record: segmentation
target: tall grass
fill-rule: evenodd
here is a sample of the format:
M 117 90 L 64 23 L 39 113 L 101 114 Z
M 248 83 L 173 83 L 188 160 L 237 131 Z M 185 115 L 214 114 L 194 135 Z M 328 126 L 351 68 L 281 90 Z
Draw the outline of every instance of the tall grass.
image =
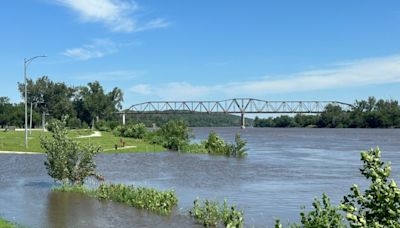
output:
M 102 183 L 97 189 L 90 189 L 84 186 L 80 185 L 63 185 L 59 187 L 53 189 L 53 191 L 62 192 L 73 192 L 80 193 L 103 200 L 107 200 L 126 204 L 133 207 L 140 209 L 145 209 L 162 215 L 166 215 L 170 214 L 173 208 L 177 205 L 178 201 L 176 194 L 173 190 L 167 191 L 159 191 L 153 188 L 138 187 L 125 185 L 121 184 L 106 184 Z

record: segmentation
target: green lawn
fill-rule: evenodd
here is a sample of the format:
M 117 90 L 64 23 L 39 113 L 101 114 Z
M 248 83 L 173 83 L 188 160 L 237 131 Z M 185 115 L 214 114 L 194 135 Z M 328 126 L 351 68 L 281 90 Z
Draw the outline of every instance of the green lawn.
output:
M 79 141 L 83 143 L 92 143 L 98 145 L 102 148 L 104 153 L 127 152 L 159 152 L 167 150 L 161 146 L 157 145 L 153 145 L 138 139 L 126 138 L 122 138 L 125 143 L 125 148 L 123 148 L 121 142 L 121 137 L 115 137 L 112 133 L 108 132 L 101 132 L 102 136 L 101 137 L 79 138 L 76 137 L 82 136 L 89 135 L 94 132 L 90 130 L 71 130 L 69 134 L 70 137 L 75 138 Z M 24 145 L 24 132 L 16 131 L 12 131 L 10 132 L 0 132 L 0 151 L 20 151 L 39 152 L 43 152 L 43 151 L 40 145 L 40 137 L 43 136 L 51 137 L 51 133 L 47 132 L 37 131 L 33 131 L 32 134 L 29 134 L 28 141 L 29 148 L 27 150 Z M 119 145 L 116 151 L 115 149 L 115 144 Z
M 18 226 L 14 224 L 0 218 L 0 228 L 14 228 L 18 227 Z

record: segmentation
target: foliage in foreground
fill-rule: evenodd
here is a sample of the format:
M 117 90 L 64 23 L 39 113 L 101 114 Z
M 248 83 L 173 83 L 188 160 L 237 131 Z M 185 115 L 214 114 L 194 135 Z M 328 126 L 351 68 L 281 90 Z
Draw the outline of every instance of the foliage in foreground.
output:
M 362 193 L 357 185 L 353 185 L 350 189 L 351 193 L 345 197 L 340 207 L 347 213 L 346 217 L 352 227 L 400 227 L 400 190 L 394 180 L 390 178 L 391 172 L 390 162 L 386 164 L 381 161 L 381 151 L 377 148 L 361 153 L 361 159 L 364 163 L 361 172 L 366 178 L 371 180 L 370 187 Z
M 382 228 L 386 227 L 393 228 L 400 228 L 400 190 L 394 180 L 390 178 L 391 172 L 390 163 L 385 164 L 381 159 L 381 153 L 378 147 L 361 153 L 361 159 L 364 167 L 360 170 L 362 175 L 371 180 L 369 188 L 362 193 L 357 185 L 353 185 L 350 189 L 351 193 L 345 197 L 339 207 L 334 207 L 329 203 L 329 199 L 324 193 L 323 198 L 323 208 L 318 200 L 313 201 L 314 210 L 306 214 L 302 211 L 301 216 L 301 225 L 297 224 L 290 225 L 290 227 L 303 227 L 307 228 L 318 227 L 346 227 L 341 215 L 337 210 L 341 210 L 346 213 L 346 218 L 351 227 L 356 227 L 365 228 L 369 227 L 376 228 Z M 279 220 L 277 220 L 275 226 L 277 228 L 283 227 Z
M 101 177 L 96 172 L 96 165 L 93 159 L 100 150 L 100 147 L 92 145 L 93 144 L 82 145 L 78 142 L 67 135 L 68 133 L 65 127 L 65 121 L 63 122 L 57 120 L 51 123 L 52 138 L 42 137 L 41 140 L 41 145 L 47 156 L 47 161 L 44 162 L 49 175 L 56 180 L 63 182 L 61 183 L 78 184 L 83 184 L 87 177 L 92 176 L 99 178 Z
M 344 223 L 344 218 L 339 212 L 339 208 L 331 205 L 329 197 L 325 194 L 323 194 L 322 199 L 322 203 L 315 197 L 313 204 L 314 210 L 307 213 L 303 210 L 300 214 L 301 218 L 301 224 L 290 224 L 289 227 L 292 228 L 298 228 L 302 227 L 307 228 L 323 227 L 330 228 L 341 228 L 346 227 Z M 275 224 L 275 228 L 281 228 L 283 227 L 278 218 Z
M 201 204 L 197 198 L 194 202 L 193 208 L 189 211 L 189 215 L 194 218 L 197 223 L 201 224 L 205 227 L 219 227 L 221 226 L 229 228 L 237 227 L 238 228 L 244 226 L 244 221 L 243 212 L 236 209 L 236 206 L 228 206 L 226 199 L 222 206 L 217 202 L 206 200 Z
M 172 210 L 177 204 L 178 200 L 174 191 L 159 191 L 155 189 L 151 188 L 129 186 L 121 184 L 106 184 L 102 183 L 97 189 L 89 189 L 81 185 L 63 185 L 57 188 L 52 189 L 55 191 L 62 192 L 73 192 L 80 193 L 103 200 L 108 200 L 116 202 L 123 203 L 136 208 L 141 209 L 145 209 L 157 213 L 164 215 L 170 214 Z
M 0 218 L 0 228 L 13 228 L 22 227 L 13 223 L 11 223 L 7 221 Z

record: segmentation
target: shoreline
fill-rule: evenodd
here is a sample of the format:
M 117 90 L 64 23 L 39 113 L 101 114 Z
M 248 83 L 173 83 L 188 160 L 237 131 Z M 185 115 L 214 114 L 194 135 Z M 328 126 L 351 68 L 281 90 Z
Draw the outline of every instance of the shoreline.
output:
M 32 152 L 24 151 L 26 152 L 22 151 L 0 151 L 0 154 L 43 154 L 45 153 L 36 152 Z

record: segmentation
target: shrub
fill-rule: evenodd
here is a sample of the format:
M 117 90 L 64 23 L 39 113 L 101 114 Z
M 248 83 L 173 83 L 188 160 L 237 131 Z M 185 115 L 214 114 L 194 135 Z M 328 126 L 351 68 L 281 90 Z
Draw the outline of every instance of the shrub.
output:
M 177 151 L 183 148 L 189 144 L 190 137 L 191 139 L 192 137 L 192 133 L 188 126 L 186 122 L 181 120 L 171 120 L 165 124 L 159 129 L 157 130 L 156 134 L 159 139 L 164 147 L 168 148 L 168 149 Z
M 208 137 L 208 138 L 204 143 L 205 148 L 209 154 L 226 155 L 224 156 L 235 157 L 243 157 L 247 155 L 245 147 L 247 142 L 241 139 L 241 136 L 238 134 L 236 134 L 235 139 L 235 143 L 231 144 L 225 142 L 219 135 L 214 132 L 211 132 Z
M 147 129 L 145 125 L 141 123 L 137 123 L 139 124 L 125 125 L 121 125 L 116 127 L 113 132 L 115 136 L 122 137 L 129 137 L 139 139 L 143 139 L 146 135 L 148 130 Z
M 307 213 L 303 210 L 300 214 L 301 218 L 301 224 L 291 224 L 287 227 L 296 228 L 301 228 L 299 227 L 308 228 L 316 228 L 320 227 L 333 228 L 342 228 L 346 227 L 343 217 L 339 212 L 339 208 L 331 206 L 330 200 L 326 194 L 323 194 L 322 199 L 322 203 L 316 198 L 313 203 L 314 210 Z M 281 228 L 283 227 L 278 218 L 275 224 L 275 228 Z
M 226 199 L 222 206 L 217 202 L 206 200 L 201 205 L 198 199 L 195 199 L 193 208 L 189 211 L 189 215 L 194 218 L 197 223 L 201 224 L 205 227 L 216 227 L 222 225 L 225 227 L 243 227 L 244 223 L 243 212 L 236 209 L 236 206 L 228 206 Z
M 85 179 L 90 176 L 101 177 L 95 172 L 96 165 L 93 159 L 100 150 L 100 147 L 92 145 L 93 144 L 82 145 L 68 136 L 65 127 L 65 121 L 61 122 L 61 121 L 56 120 L 51 122 L 50 127 L 52 134 L 52 138 L 42 137 L 41 140 L 41 145 L 47 156 L 47 161 L 44 162 L 49 175 L 53 178 L 64 183 L 75 184 L 83 184 Z
M 371 228 L 400 228 L 400 190 L 394 180 L 390 178 L 391 172 L 390 163 L 385 164 L 381 159 L 381 151 L 377 148 L 361 152 L 361 159 L 363 162 L 363 168 L 360 170 L 362 175 L 371 180 L 370 187 L 362 193 L 357 185 L 353 185 L 350 189 L 351 193 L 345 197 L 339 207 L 332 207 L 327 196 L 323 194 L 323 207 L 317 199 L 313 203 L 315 210 L 307 214 L 301 213 L 301 225 L 295 224 L 289 226 L 292 227 L 346 227 L 341 216 L 338 212 L 339 209 L 346 213 L 346 218 L 349 223 L 350 227 Z M 275 227 L 279 228 L 283 227 L 279 220 L 276 220 Z
M 370 188 L 361 193 L 357 185 L 353 185 L 350 189 L 352 193 L 344 197 L 341 207 L 347 214 L 346 217 L 352 227 L 400 227 L 400 190 L 394 180 L 390 178 L 391 172 L 390 162 L 385 165 L 385 163 L 381 161 L 381 153 L 378 147 L 361 153 L 361 159 L 363 162 L 363 168 L 359 170 L 366 178 L 371 180 Z
M 123 203 L 136 208 L 142 209 L 146 209 L 150 211 L 164 215 L 170 214 L 172 210 L 177 204 L 178 200 L 174 191 L 158 191 L 152 188 L 137 187 L 120 184 L 106 184 L 102 183 L 97 189 L 89 189 L 81 185 L 74 185 L 64 184 L 59 187 L 53 189 L 53 191 L 62 192 L 71 192 L 80 193 L 103 200 L 108 200 L 116 202 Z
M 205 147 L 208 153 L 211 154 L 220 154 L 225 155 L 227 150 L 227 147 L 224 140 L 216 133 L 212 131 L 211 133 L 210 131 L 208 138 L 205 143 Z
M 140 187 L 128 186 L 121 184 L 101 184 L 97 190 L 96 195 L 99 199 L 111 200 L 117 202 L 125 203 L 133 207 L 137 208 L 150 210 L 150 211 L 162 214 L 169 214 L 172 210 L 177 204 L 178 200 L 174 191 L 157 191 L 157 189 Z
M 112 130 L 111 129 L 108 124 L 107 121 L 103 120 L 98 120 L 100 121 L 95 122 L 95 128 L 100 131 L 104 131 L 108 132 Z
M 68 121 L 67 126 L 72 129 L 77 129 L 81 128 L 81 123 L 80 119 L 79 119 L 75 117 L 71 118 L 69 118 Z

